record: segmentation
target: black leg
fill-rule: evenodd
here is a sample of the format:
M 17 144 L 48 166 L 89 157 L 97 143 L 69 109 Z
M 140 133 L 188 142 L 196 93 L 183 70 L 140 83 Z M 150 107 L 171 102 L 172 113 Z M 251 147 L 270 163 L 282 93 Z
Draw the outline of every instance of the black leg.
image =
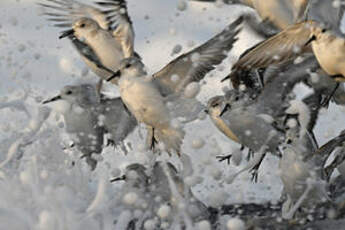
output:
M 258 163 L 250 170 L 252 176 L 251 180 L 253 180 L 251 181 L 257 183 L 258 177 L 258 171 L 263 160 L 266 154 L 263 154 L 260 159 Z
M 217 158 L 219 162 L 223 162 L 223 161 L 227 160 L 227 164 L 230 164 L 230 160 L 232 156 L 232 154 L 228 154 L 230 155 L 220 156 L 216 156 L 216 160 Z
M 248 149 L 247 157 L 246 160 L 249 161 L 251 157 L 252 158 L 254 155 L 254 151 L 250 149 Z
M 151 142 L 150 149 L 153 150 L 155 149 L 156 142 L 157 143 L 159 142 L 155 139 L 155 135 L 154 134 L 155 130 L 156 129 L 152 128 L 152 133 Z
M 332 91 L 326 98 L 322 103 L 321 105 L 322 107 L 326 107 L 327 108 L 331 99 L 335 93 L 338 88 L 340 84 L 338 82 Z

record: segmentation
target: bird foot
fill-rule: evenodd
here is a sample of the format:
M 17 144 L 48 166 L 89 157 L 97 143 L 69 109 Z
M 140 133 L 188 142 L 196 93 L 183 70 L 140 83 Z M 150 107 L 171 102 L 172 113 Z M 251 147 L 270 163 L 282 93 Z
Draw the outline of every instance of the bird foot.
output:
M 226 160 L 228 165 L 229 163 L 230 165 L 230 160 L 232 156 L 232 154 L 228 154 L 230 155 L 220 156 L 216 156 L 216 160 L 217 158 L 219 162 L 222 162 Z

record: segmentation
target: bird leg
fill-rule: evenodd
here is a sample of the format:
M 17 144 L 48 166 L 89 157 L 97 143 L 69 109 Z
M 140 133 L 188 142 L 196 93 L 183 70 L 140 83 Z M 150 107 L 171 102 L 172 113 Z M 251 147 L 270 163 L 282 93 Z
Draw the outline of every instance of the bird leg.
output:
M 227 154 L 229 155 L 222 155 L 216 156 L 216 160 L 217 158 L 219 162 L 222 162 L 226 160 L 228 165 L 230 164 L 230 159 L 231 161 L 232 154 Z M 246 146 L 241 145 L 240 151 L 243 151 L 245 147 Z M 253 152 L 252 152 L 249 148 L 248 154 L 251 153 L 255 153 Z M 249 161 L 248 159 L 247 161 Z
M 107 144 L 106 145 L 107 147 L 110 146 L 114 147 L 115 149 L 116 145 L 115 141 L 111 139 L 107 139 Z
M 217 158 L 219 162 L 223 162 L 223 161 L 227 160 L 227 164 L 229 165 L 230 164 L 230 160 L 232 156 L 232 154 L 228 154 L 230 155 L 220 156 L 216 156 L 216 160 Z
M 252 176 L 251 178 L 252 182 L 253 182 L 257 183 L 258 179 L 258 171 L 261 164 L 266 154 L 262 154 L 262 155 L 258 163 L 254 165 L 252 169 L 250 171 Z
M 158 142 L 156 139 L 154 134 L 155 132 L 154 128 L 151 128 L 151 132 L 147 135 L 151 135 L 150 138 L 150 149 L 153 150 L 155 149 L 155 146 Z
M 103 94 L 102 96 L 101 92 L 103 84 L 103 80 L 101 79 L 100 79 L 97 84 L 96 87 L 97 94 L 98 94 L 100 99 L 102 99 Z
M 254 155 L 254 151 L 250 149 L 248 149 L 247 157 L 246 160 L 249 161 L 251 157 L 252 158 Z
M 322 107 L 326 107 L 327 108 L 331 99 L 335 93 L 338 88 L 340 84 L 341 83 L 337 83 L 333 90 L 332 91 L 321 104 Z
M 258 80 L 259 85 L 262 90 L 264 87 L 264 77 L 259 73 L 258 69 L 255 69 L 254 72 Z

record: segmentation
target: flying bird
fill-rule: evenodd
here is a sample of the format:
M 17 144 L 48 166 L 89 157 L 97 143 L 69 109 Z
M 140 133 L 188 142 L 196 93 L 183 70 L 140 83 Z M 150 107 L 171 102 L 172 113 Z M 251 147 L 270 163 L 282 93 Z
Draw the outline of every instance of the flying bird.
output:
M 107 80 L 111 80 L 117 76 L 119 79 L 119 85 L 121 97 L 127 107 L 134 115 L 139 122 L 144 123 L 149 127 L 149 134 L 152 148 L 155 142 L 159 141 L 163 143 L 168 153 L 175 152 L 180 155 L 180 148 L 184 135 L 184 131 L 179 127 L 172 126 L 172 117 L 167 106 L 167 101 L 176 101 L 183 97 L 185 88 L 192 82 L 197 82 L 204 78 L 207 73 L 212 70 L 226 58 L 226 52 L 230 51 L 234 43 L 237 39 L 236 37 L 240 30 L 238 27 L 242 21 L 241 17 L 229 25 L 220 33 L 202 45 L 187 53 L 181 55 L 167 65 L 161 70 L 152 76 L 147 76 L 144 68 L 144 64 L 138 58 L 133 57 L 123 60 L 120 68 L 115 75 Z
M 135 36 L 131 20 L 127 11 L 127 4 L 125 0 L 105 0 L 94 3 L 98 6 L 89 5 L 73 0 L 42 0 L 39 5 L 43 7 L 44 11 L 43 15 L 47 16 L 49 21 L 55 22 L 54 26 L 68 29 L 61 33 L 60 38 L 68 37 L 81 56 L 83 60 L 90 68 L 94 73 L 104 80 L 110 77 L 119 67 L 120 61 L 124 58 L 134 55 L 139 56 L 134 51 L 134 38 Z

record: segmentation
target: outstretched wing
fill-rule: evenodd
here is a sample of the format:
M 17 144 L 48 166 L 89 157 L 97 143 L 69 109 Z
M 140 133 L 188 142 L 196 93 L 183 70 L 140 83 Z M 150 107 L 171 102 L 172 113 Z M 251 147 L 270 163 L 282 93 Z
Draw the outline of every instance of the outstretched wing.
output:
M 227 56 L 227 52 L 233 47 L 233 43 L 237 41 L 237 36 L 240 31 L 238 27 L 243 20 L 241 17 L 228 26 L 220 33 L 202 45 L 187 53 L 181 55 L 172 61 L 158 72 L 153 75 L 154 81 L 159 87 L 163 95 L 167 95 L 171 93 L 179 93 L 190 83 L 200 81 L 210 71 L 214 69 L 216 65 L 220 64 Z M 172 77 L 175 75 L 179 77 L 176 78 Z
M 299 23 L 289 27 L 285 30 L 270 38 L 264 41 L 249 49 L 242 54 L 239 59 L 233 67 L 231 74 L 226 78 L 230 78 L 235 85 L 239 82 L 238 78 L 241 78 L 241 71 L 247 71 L 253 69 L 264 68 L 270 65 L 275 65 L 284 63 L 296 57 L 303 52 L 310 50 L 310 45 L 309 47 L 308 42 L 312 35 L 311 32 L 311 27 L 314 23 L 310 21 L 306 21 L 308 22 Z
M 121 43 L 126 56 L 131 56 L 133 53 L 134 33 L 131 20 L 130 19 L 127 12 L 127 4 L 125 0 L 105 0 L 94 3 L 100 7 L 88 5 L 74 0 L 42 0 L 42 2 L 37 3 L 44 8 L 43 15 L 47 16 L 49 21 L 54 22 L 56 27 L 68 27 L 70 28 L 75 21 L 83 17 L 91 18 L 97 22 L 101 28 L 110 31 L 117 40 Z

